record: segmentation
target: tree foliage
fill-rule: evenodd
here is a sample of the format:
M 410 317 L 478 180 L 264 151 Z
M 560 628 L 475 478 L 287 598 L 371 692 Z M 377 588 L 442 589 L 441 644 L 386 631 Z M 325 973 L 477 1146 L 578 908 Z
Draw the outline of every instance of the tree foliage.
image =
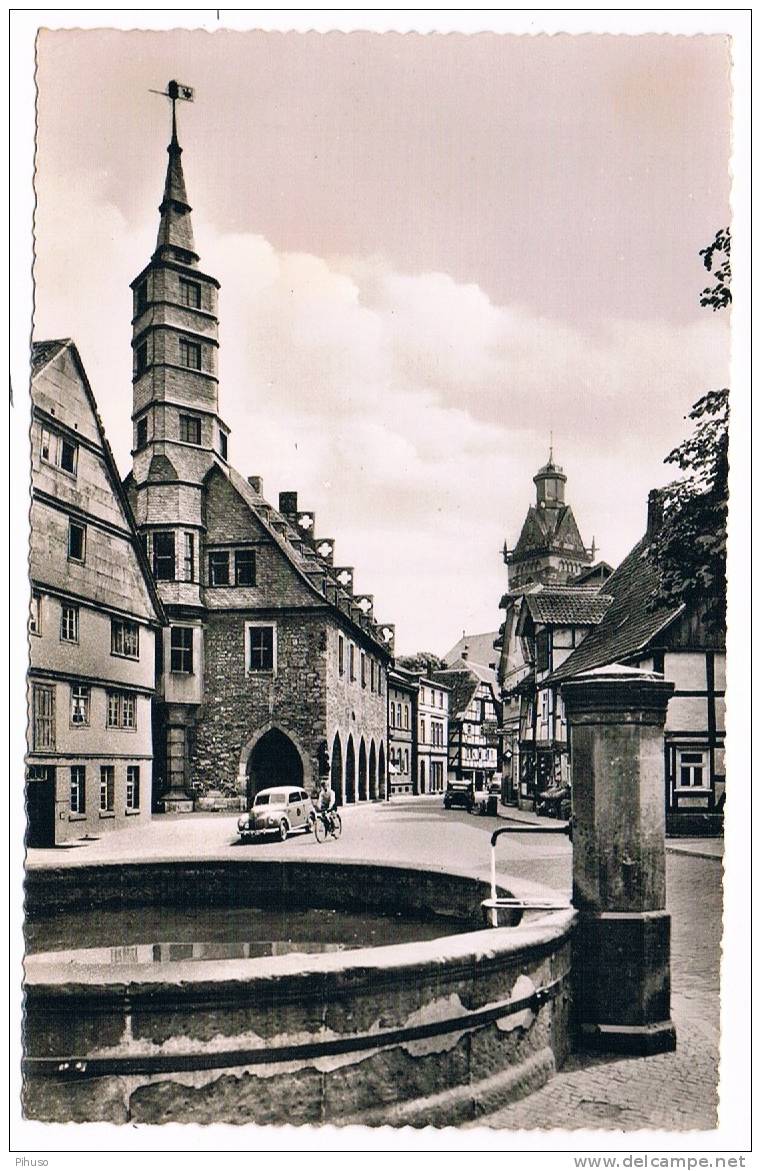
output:
M 730 262 L 731 244 L 731 233 L 729 228 L 717 230 L 714 241 L 698 254 L 702 256 L 705 268 L 714 275 L 715 283 L 712 287 L 705 287 L 700 296 L 700 304 L 705 307 L 711 307 L 713 311 L 725 308 L 731 303 L 731 266 Z
M 429 667 L 435 671 L 446 669 L 446 664 L 444 660 L 431 652 L 426 651 L 422 651 L 412 655 L 402 656 L 398 656 L 395 661 L 396 665 L 402 667 L 403 669 L 422 674 L 426 673 Z
M 724 629 L 726 614 L 726 530 L 728 499 L 728 448 L 729 390 L 724 388 L 708 392 L 696 402 L 687 417 L 694 425 L 692 433 L 666 457 L 664 462 L 676 465 L 684 475 L 660 492 L 664 518 L 653 539 L 652 552 L 659 576 L 659 593 L 654 602 L 670 604 L 688 603 L 695 606 L 708 626 L 717 631 Z M 716 310 L 731 304 L 730 231 L 725 229 L 717 232 L 714 242 L 701 252 L 706 269 L 714 273 L 717 284 L 702 291 L 700 304 Z

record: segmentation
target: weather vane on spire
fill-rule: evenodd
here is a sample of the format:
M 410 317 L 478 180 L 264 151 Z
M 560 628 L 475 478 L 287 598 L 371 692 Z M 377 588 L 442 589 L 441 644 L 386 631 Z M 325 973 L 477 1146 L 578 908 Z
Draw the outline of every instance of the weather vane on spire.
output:
M 159 94 L 170 99 L 172 103 L 172 128 L 173 138 L 176 138 L 176 102 L 179 100 L 192 102 L 194 99 L 194 89 L 189 86 L 181 84 L 172 79 L 167 85 L 166 91 L 157 91 L 152 89 L 148 92 Z

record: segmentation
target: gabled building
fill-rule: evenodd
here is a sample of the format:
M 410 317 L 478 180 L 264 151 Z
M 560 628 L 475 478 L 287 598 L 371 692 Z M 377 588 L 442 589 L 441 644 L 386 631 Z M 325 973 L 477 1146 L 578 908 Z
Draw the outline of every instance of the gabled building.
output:
M 557 691 L 562 682 L 596 668 L 619 663 L 657 671 L 676 685 L 669 704 L 665 729 L 664 762 L 664 797 L 667 833 L 704 833 L 719 829 L 725 797 L 724 730 L 725 682 L 725 631 L 705 624 L 700 607 L 657 603 L 658 575 L 650 554 L 652 540 L 662 519 L 658 492 L 650 492 L 647 531 L 606 583 L 603 590 L 612 598 L 600 623 L 563 663 L 556 666 L 546 682 Z
M 520 598 L 503 662 L 502 689 L 504 709 L 503 726 L 506 772 L 511 781 L 511 789 L 505 799 L 533 805 L 540 794 L 549 788 L 570 783 L 566 719 L 560 694 L 548 683 L 553 671 L 563 663 L 603 619 L 611 598 L 592 587 L 548 586 L 537 585 L 528 588 Z M 519 600 L 512 597 L 508 600 L 514 605 Z
M 95 836 L 150 819 L 152 800 L 152 714 L 155 685 L 156 643 L 160 644 L 164 615 L 80 356 L 69 339 L 34 343 L 32 351 L 32 490 L 29 564 L 32 594 L 29 627 L 27 794 L 28 845 L 53 846 L 88 835 Z
M 448 779 L 470 781 L 477 792 L 484 792 L 499 775 L 501 710 L 496 674 L 491 670 L 469 660 L 469 650 L 465 649 L 462 657 L 447 669 L 433 673 L 433 682 L 445 684 L 450 692 L 448 731 Z
M 277 508 L 265 499 L 260 477 L 239 475 L 228 463 L 228 428 L 220 413 L 218 394 L 218 281 L 201 268 L 194 240 L 174 113 L 156 249 L 133 282 L 133 467 L 125 483 L 168 622 L 162 649 L 155 762 L 163 810 L 186 810 L 209 799 L 218 807 L 247 805 L 261 787 L 284 784 L 312 787 L 320 774 L 330 773 L 339 803 L 371 799 L 384 792 L 386 772 L 387 669 L 393 653 L 393 627 L 374 621 L 372 596 L 354 592 L 354 568 L 334 566 L 334 541 L 316 535 L 314 512 L 299 509 L 296 492 L 281 492 Z

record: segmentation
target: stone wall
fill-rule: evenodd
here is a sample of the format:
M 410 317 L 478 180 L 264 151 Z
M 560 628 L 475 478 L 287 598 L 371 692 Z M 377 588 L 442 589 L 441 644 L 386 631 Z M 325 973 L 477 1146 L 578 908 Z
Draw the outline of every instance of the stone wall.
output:
M 49 964 L 27 967 L 24 1106 L 27 1117 L 52 1122 L 286 1124 L 449 1125 L 475 1118 L 541 1086 L 568 1055 L 570 1044 L 572 910 L 557 912 L 525 927 L 476 930 L 487 885 L 465 876 L 421 869 L 369 865 L 212 861 L 204 864 L 166 863 L 120 867 L 69 866 L 63 885 L 43 869 L 27 877 L 28 904 L 41 912 L 94 899 L 126 907 L 140 900 L 182 899 L 189 908 L 231 900 L 238 904 L 310 905 L 313 893 L 325 907 L 393 906 L 398 913 L 458 914 L 450 935 L 430 941 L 320 955 L 297 955 L 176 966 L 171 976 L 159 966 L 92 972 L 71 982 L 51 977 Z
M 197 786 L 199 795 L 213 788 L 232 798 L 239 794 L 239 777 L 245 777 L 246 751 L 258 734 L 275 727 L 291 738 L 304 755 L 304 783 L 308 789 L 317 777 L 319 743 L 326 738 L 325 617 L 305 611 L 277 613 L 272 619 L 277 637 L 276 672 L 249 673 L 246 669 L 245 624 L 249 616 L 240 613 L 210 612 L 205 630 L 204 695 L 210 699 L 199 708 L 191 760 L 191 782 Z M 255 620 L 263 620 L 259 611 Z

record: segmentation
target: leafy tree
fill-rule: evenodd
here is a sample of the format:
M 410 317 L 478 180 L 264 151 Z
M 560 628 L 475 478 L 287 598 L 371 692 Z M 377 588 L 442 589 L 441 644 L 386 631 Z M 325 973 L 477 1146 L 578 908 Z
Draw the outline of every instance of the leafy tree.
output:
M 711 307 L 713 311 L 727 307 L 731 302 L 731 266 L 730 262 L 731 242 L 730 228 L 717 230 L 714 241 L 698 254 L 702 256 L 705 268 L 714 275 L 715 283 L 713 287 L 706 287 L 701 294 L 700 301 L 701 306 Z
M 396 665 L 413 672 L 417 672 L 422 674 L 427 672 L 429 666 L 435 671 L 446 669 L 446 664 L 443 659 L 432 653 L 427 651 L 422 651 L 412 655 L 397 657 L 395 661 Z
M 654 603 L 678 604 L 683 602 L 695 605 L 701 613 L 703 622 L 716 631 L 724 630 L 726 615 L 726 528 L 728 501 L 728 446 L 729 390 L 725 388 L 707 393 L 695 403 L 687 418 L 695 423 L 692 434 L 669 454 L 664 462 L 677 465 L 685 475 L 667 486 L 660 494 L 664 519 L 653 539 L 652 552 L 659 576 L 659 591 Z M 730 230 L 724 229 L 717 232 L 714 242 L 700 252 L 707 270 L 714 273 L 716 284 L 701 293 L 700 303 L 715 310 L 725 308 L 731 303 Z

